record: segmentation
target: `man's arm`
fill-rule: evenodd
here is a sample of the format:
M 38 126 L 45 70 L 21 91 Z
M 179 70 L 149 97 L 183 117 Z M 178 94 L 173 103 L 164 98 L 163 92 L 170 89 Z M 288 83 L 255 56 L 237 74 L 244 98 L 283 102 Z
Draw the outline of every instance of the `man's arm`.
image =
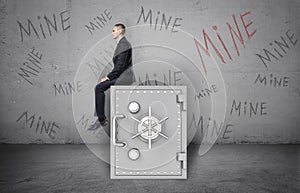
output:
M 131 50 L 132 49 L 129 49 L 117 55 L 116 61 L 113 69 L 107 76 L 108 79 L 111 80 L 118 78 L 124 71 L 126 67 L 126 63 L 129 56 L 130 58 Z

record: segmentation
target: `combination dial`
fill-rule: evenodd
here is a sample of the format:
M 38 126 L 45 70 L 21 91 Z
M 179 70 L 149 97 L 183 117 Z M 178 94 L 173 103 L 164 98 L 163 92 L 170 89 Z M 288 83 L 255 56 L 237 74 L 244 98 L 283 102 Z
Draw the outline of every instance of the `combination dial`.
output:
M 137 133 L 131 138 L 133 139 L 139 136 L 140 136 L 148 141 L 148 148 L 151 149 L 152 145 L 152 140 L 157 138 L 158 136 L 162 136 L 163 138 L 168 139 L 168 138 L 169 137 L 162 133 L 162 123 L 168 119 L 168 117 L 166 117 L 160 120 L 159 121 L 156 117 L 152 116 L 151 107 L 150 105 L 148 108 L 148 115 L 144 117 L 140 120 L 136 119 L 135 117 L 131 116 L 131 118 L 139 123 L 138 126 L 138 133 Z

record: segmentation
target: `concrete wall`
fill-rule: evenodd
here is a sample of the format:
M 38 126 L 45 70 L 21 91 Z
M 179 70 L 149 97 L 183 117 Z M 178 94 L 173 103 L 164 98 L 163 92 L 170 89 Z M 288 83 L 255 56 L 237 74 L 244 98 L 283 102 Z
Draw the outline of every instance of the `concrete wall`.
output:
M 106 143 L 108 138 L 103 130 L 87 131 L 88 126 L 95 120 L 93 107 L 94 101 L 93 89 L 99 76 L 105 76 L 111 69 L 110 60 L 115 44 L 110 35 L 114 23 L 123 22 L 127 27 L 126 35 L 134 49 L 134 68 L 138 80 L 137 84 L 149 84 L 188 85 L 188 116 L 189 140 L 199 144 L 204 137 L 217 136 L 219 143 L 299 143 L 299 99 L 300 95 L 299 80 L 299 34 L 300 30 L 299 17 L 300 2 L 296 0 L 283 1 L 279 0 L 245 0 L 155 1 L 114 1 L 47 0 L 1 1 L 0 41 L 1 57 L 1 94 L 0 143 L 79 143 L 83 142 L 94 143 Z

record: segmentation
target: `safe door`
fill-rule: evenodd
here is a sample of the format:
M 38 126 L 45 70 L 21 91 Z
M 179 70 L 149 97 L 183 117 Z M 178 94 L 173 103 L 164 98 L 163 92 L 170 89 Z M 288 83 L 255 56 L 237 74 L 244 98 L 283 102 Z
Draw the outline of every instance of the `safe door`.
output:
M 112 179 L 187 179 L 187 95 L 187 91 L 185 86 L 111 86 L 111 108 L 110 157 L 111 168 L 110 173 Z

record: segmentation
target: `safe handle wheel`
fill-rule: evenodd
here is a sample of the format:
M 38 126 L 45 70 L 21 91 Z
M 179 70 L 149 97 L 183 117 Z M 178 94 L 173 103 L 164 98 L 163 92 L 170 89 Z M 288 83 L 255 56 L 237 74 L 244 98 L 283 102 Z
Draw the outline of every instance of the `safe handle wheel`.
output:
M 119 115 L 115 115 L 113 118 L 112 125 L 112 135 L 113 145 L 121 147 L 125 147 L 126 145 L 126 143 L 124 142 L 118 142 L 116 136 L 116 120 L 120 118 L 125 118 L 125 115 L 121 114 L 117 114 Z

